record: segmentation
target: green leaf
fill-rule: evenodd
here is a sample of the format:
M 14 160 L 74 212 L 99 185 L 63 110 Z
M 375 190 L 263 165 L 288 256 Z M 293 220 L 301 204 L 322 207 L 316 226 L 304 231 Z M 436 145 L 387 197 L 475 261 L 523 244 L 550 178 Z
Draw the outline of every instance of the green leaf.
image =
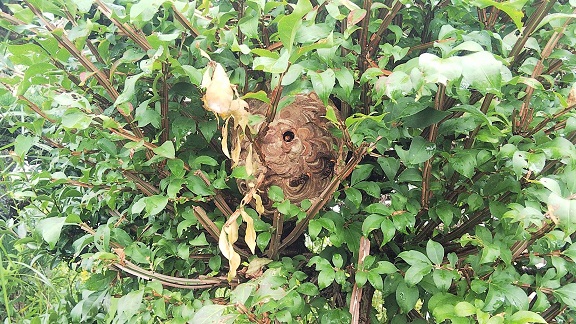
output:
M 240 284 L 230 292 L 230 300 L 232 303 L 236 303 L 245 304 L 248 299 L 253 293 L 257 287 L 254 283 L 249 282 Z
M 436 149 L 435 144 L 429 142 L 419 136 L 413 138 L 408 151 L 402 149 L 400 146 L 396 145 L 395 149 L 398 155 L 402 161 L 408 164 L 418 164 L 426 161 L 431 158 L 434 154 Z
M 308 75 L 311 79 L 312 85 L 314 90 L 318 95 L 325 105 L 328 105 L 329 96 L 331 95 L 335 84 L 335 72 L 331 69 L 326 69 L 324 72 L 320 73 L 310 70 L 308 71 Z
M 393 222 L 389 218 L 385 218 L 387 219 L 382 220 L 380 227 L 382 232 L 382 239 L 381 246 L 382 246 L 391 241 L 394 237 L 396 233 L 396 227 L 395 227 Z
M 469 86 L 480 91 L 482 93 L 492 93 L 497 95 L 501 95 L 501 88 L 503 84 L 503 74 L 510 73 L 506 67 L 504 67 L 502 63 L 494 58 L 492 53 L 485 51 L 481 51 L 469 55 L 463 56 L 461 60 L 462 68 L 462 77 L 461 86 L 465 87 Z
M 190 322 L 194 323 L 203 324 L 216 323 L 221 322 L 221 318 L 223 313 L 227 306 L 225 305 L 211 304 L 213 305 L 208 305 L 204 306 L 197 311 L 194 316 Z
M 256 243 L 258 247 L 261 251 L 265 251 L 270 241 L 271 237 L 271 233 L 269 232 L 263 232 L 259 234 L 258 234 L 256 239 Z
M 189 245 L 192 246 L 208 246 L 209 244 L 207 240 L 204 232 L 203 232 L 193 239 L 189 241 Z
M 270 186 L 268 190 L 268 195 L 269 199 L 275 202 L 280 202 L 284 200 L 285 199 L 284 196 L 282 189 L 280 187 L 273 185 L 274 186 Z
M 440 243 L 430 240 L 427 243 L 426 249 L 426 253 L 428 257 L 433 264 L 439 265 L 442 263 L 444 256 L 444 249 L 443 247 Z
M 368 236 L 368 234 L 372 231 L 381 227 L 381 225 L 382 221 L 386 219 L 386 217 L 381 215 L 376 214 L 372 214 L 367 217 L 364 220 L 362 224 L 362 232 L 364 236 Z
M 405 281 L 407 285 L 412 286 L 413 286 L 419 283 L 423 278 L 426 275 L 432 270 L 432 265 L 425 263 L 418 262 L 413 265 L 406 271 L 405 276 Z
M 187 181 L 188 188 L 194 193 L 200 196 L 209 196 L 214 195 L 213 189 L 212 191 L 201 178 L 195 175 L 191 175 L 186 179 Z
M 128 320 L 130 319 L 138 313 L 142 304 L 142 301 L 144 292 L 143 288 L 139 290 L 130 292 L 119 299 L 118 303 L 122 306 L 119 307 L 118 314 L 119 317 Z
M 554 296 L 568 306 L 572 308 L 576 308 L 576 283 L 568 283 L 570 284 L 566 284 L 559 288 L 554 290 L 553 292 Z
M 150 21 L 154 16 L 158 10 L 158 9 L 162 4 L 165 0 L 140 0 L 132 5 L 130 9 L 130 18 L 132 22 L 141 21 Z
M 186 260 L 190 258 L 190 248 L 188 245 L 180 243 L 177 248 L 176 255 L 181 258 Z
M 300 28 L 302 24 L 302 16 L 294 13 L 283 17 L 278 21 L 278 35 L 282 43 L 287 50 L 288 53 L 291 53 L 294 44 L 294 40 L 297 32 Z
M 455 154 L 450 160 L 451 165 L 456 171 L 464 176 L 470 180 L 474 174 L 474 170 L 476 166 L 476 156 L 474 151 L 460 151 Z
M 489 6 L 493 6 L 498 9 L 504 12 L 512 19 L 516 26 L 518 30 L 522 29 L 522 19 L 524 16 L 522 9 L 527 2 L 527 0 L 514 0 L 504 1 L 500 2 L 492 0 L 473 0 L 469 2 L 481 8 L 485 8 Z
M 525 291 L 519 287 L 512 285 L 507 285 L 505 289 L 506 291 L 506 300 L 514 307 L 519 310 L 528 310 L 529 306 L 529 300 L 527 295 Z
M 576 232 L 576 200 L 564 198 L 553 192 L 549 195 L 547 203 L 548 204 L 548 208 L 551 212 L 558 220 L 558 226 L 566 231 L 568 235 Z
M 540 316 L 539 314 L 529 311 L 522 310 L 515 313 L 507 319 L 507 323 L 512 324 L 516 324 L 537 323 L 547 323 L 545 319 Z
M 199 156 L 194 158 L 193 162 L 190 163 L 191 167 L 199 168 L 202 165 L 217 166 L 218 164 L 218 162 L 213 158 L 209 156 Z
M 378 273 L 374 271 L 368 271 L 367 278 L 368 276 L 368 280 L 373 287 L 377 290 L 381 291 L 383 288 L 383 283 L 382 276 Z
M 255 99 L 269 104 L 270 102 L 270 98 L 269 100 L 268 95 L 265 91 L 261 90 L 257 92 L 250 92 L 241 97 L 243 98 L 241 99 Z
M 377 182 L 369 181 L 362 181 L 358 183 L 357 183 L 353 186 L 354 188 L 362 190 L 372 197 L 377 198 L 381 198 L 381 189 Z
M 476 314 L 476 307 L 470 303 L 468 302 L 459 302 L 459 303 L 455 305 L 454 310 L 455 310 L 455 314 L 460 317 L 468 317 L 473 315 Z
M 278 58 L 260 57 L 256 57 L 253 62 L 253 70 L 260 70 L 271 73 L 281 73 L 285 72 L 288 67 L 290 54 L 288 51 L 283 51 L 282 55 Z
M 63 127 L 71 129 L 77 129 L 81 130 L 86 129 L 91 125 L 92 118 L 85 113 L 75 108 L 69 108 L 66 112 L 62 117 L 62 121 L 61 122 Z
M 550 159 L 558 159 L 558 160 L 566 158 L 576 158 L 576 149 L 570 141 L 565 138 L 557 137 L 550 141 L 547 141 L 543 144 L 539 146 Z
M 335 278 L 335 272 L 334 270 L 330 268 L 331 269 L 325 269 L 319 272 L 318 277 L 318 288 L 320 289 L 324 289 L 331 285 Z
M 417 287 L 410 287 L 405 284 L 402 280 L 398 285 L 396 289 L 396 300 L 398 305 L 403 313 L 407 313 L 414 308 L 419 297 L 419 291 Z
M 168 202 L 168 197 L 161 195 L 154 195 L 149 197 L 145 198 L 145 207 L 147 214 L 152 215 L 150 216 L 155 215 L 163 211 L 165 208 Z
M 432 275 L 434 283 L 438 289 L 444 292 L 448 291 L 452 285 L 453 275 L 450 270 L 440 269 L 434 269 Z
M 364 286 L 368 279 L 368 271 L 357 271 L 355 275 L 355 280 L 356 284 L 360 287 Z
M 390 157 L 379 157 L 377 161 L 389 180 L 395 180 L 395 178 L 400 166 L 400 161 L 397 159 Z
M 334 254 L 332 258 L 332 262 L 336 268 L 341 268 L 343 266 L 344 260 L 340 254 Z
M 149 124 L 156 128 L 160 128 L 161 119 L 161 115 L 154 109 L 148 107 L 150 100 L 146 100 L 137 107 L 135 111 L 135 121 L 137 121 L 139 127 L 143 127 Z
M 175 157 L 175 151 L 173 143 L 171 141 L 167 141 L 162 144 L 162 145 L 157 147 L 153 149 L 153 152 L 158 155 L 169 159 L 174 159 Z
M 354 77 L 352 73 L 349 69 L 343 67 L 335 71 L 335 76 L 338 82 L 339 86 L 343 88 L 344 90 L 345 95 L 349 97 L 352 93 L 353 88 L 354 90 L 355 82 Z
M 37 137 L 24 136 L 26 135 L 19 134 L 16 138 L 14 142 L 14 153 L 19 157 L 24 160 L 24 157 L 32 147 L 37 141 Z
M 186 172 L 184 168 L 184 163 L 182 160 L 178 159 L 172 159 L 167 161 L 167 165 L 171 172 L 172 176 L 176 177 L 177 178 L 183 178 Z
M 358 208 L 359 207 L 361 202 L 362 202 L 362 196 L 361 192 L 358 189 L 350 187 L 344 190 L 347 199 Z
M 309 282 L 305 282 L 298 286 L 296 290 L 300 293 L 310 296 L 314 296 L 318 295 L 319 292 L 318 287 L 317 287 L 313 284 Z
M 165 319 L 167 318 L 166 309 L 166 303 L 164 299 L 156 299 L 153 303 L 153 308 L 152 308 L 154 315 L 161 319 Z
M 364 164 L 356 167 L 353 171 L 351 177 L 351 183 L 350 181 L 351 186 L 353 186 L 359 182 L 364 180 L 368 178 L 373 170 L 374 166 L 370 164 Z
M 485 299 L 485 303 L 482 310 L 486 312 L 493 312 L 504 304 L 506 296 L 506 290 L 502 287 L 496 284 L 490 283 L 489 285 L 488 292 Z
M 404 261 L 410 265 L 413 265 L 421 263 L 427 264 L 431 264 L 429 259 L 422 253 L 418 251 L 412 250 L 408 250 L 410 251 L 404 251 L 399 254 L 398 257 L 402 258 Z
M 61 231 L 66 220 L 66 217 L 49 217 L 51 218 L 46 218 L 39 221 L 36 227 L 40 233 L 42 237 L 49 245 L 50 249 L 54 248 L 60 237 Z
M 106 138 L 101 138 L 97 143 L 99 148 L 100 148 L 105 152 L 113 156 L 116 156 L 118 152 L 117 151 L 117 146 L 111 141 Z
M 450 81 L 458 79 L 462 74 L 462 67 L 459 63 L 460 57 L 452 57 L 444 59 L 440 58 L 435 55 L 428 53 L 423 53 L 418 60 L 419 67 L 424 75 L 426 82 L 431 83 L 440 83 L 445 85 Z
M 367 13 L 365 9 L 364 9 L 358 8 L 360 9 L 355 9 L 351 11 L 347 18 L 347 25 L 350 26 L 355 25 L 362 20 L 363 20 Z
M 282 86 L 286 86 L 290 85 L 300 78 L 304 69 L 300 64 L 292 64 L 288 69 L 283 78 L 281 84 Z
M 391 262 L 387 261 L 379 261 L 376 267 L 370 270 L 382 275 L 385 274 L 391 274 L 396 272 L 399 270 Z
M 143 72 L 127 77 L 124 85 L 124 89 L 122 93 L 117 97 L 115 102 L 114 103 L 114 107 L 118 107 L 120 105 L 128 102 L 131 101 L 134 96 L 135 90 L 135 85 L 138 80 L 146 74 Z

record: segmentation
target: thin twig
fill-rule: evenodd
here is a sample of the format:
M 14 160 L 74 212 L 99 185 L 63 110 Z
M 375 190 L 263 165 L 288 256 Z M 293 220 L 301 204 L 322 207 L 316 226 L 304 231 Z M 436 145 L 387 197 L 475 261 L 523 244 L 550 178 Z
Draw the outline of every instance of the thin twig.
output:
M 170 127 L 169 116 L 168 118 L 169 110 L 169 92 L 168 94 L 169 88 L 168 82 L 169 76 L 169 66 L 167 62 L 162 62 L 162 88 L 161 111 L 161 124 L 162 130 L 161 139 L 161 143 L 167 142 L 169 139 Z
M 360 319 L 360 308 L 363 288 L 358 286 L 356 282 L 354 284 L 350 301 L 350 306 L 349 310 L 352 315 L 352 324 L 358 324 Z M 370 240 L 363 236 L 360 238 L 358 258 L 358 263 L 356 269 L 357 272 L 362 268 L 364 260 L 370 253 Z
M 310 221 L 332 197 L 333 194 L 337 189 L 342 180 L 348 177 L 366 154 L 375 147 L 376 143 L 382 138 L 378 137 L 375 142 L 369 144 L 364 142 L 354 153 L 352 157 L 344 167 L 344 169 L 335 176 L 330 183 L 319 196 L 319 199 L 307 210 L 306 217 L 300 221 L 282 242 L 279 249 L 280 252 L 295 242 L 298 237 L 303 234 Z

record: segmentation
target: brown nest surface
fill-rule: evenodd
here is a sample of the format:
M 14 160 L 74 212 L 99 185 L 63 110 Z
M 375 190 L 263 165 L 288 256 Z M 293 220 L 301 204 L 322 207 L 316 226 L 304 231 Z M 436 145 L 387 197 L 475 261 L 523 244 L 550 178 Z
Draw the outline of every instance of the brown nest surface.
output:
M 292 102 L 282 108 L 268 126 L 266 133 L 256 138 L 253 160 L 256 172 L 265 174 L 264 180 L 258 188 L 267 212 L 271 212 L 271 203 L 267 198 L 267 191 L 270 186 L 275 185 L 283 190 L 285 198 L 294 203 L 299 203 L 305 199 L 315 200 L 331 181 L 338 155 L 341 151 L 342 141 L 331 133 L 330 129 L 332 125 L 325 117 L 327 108 L 315 93 L 294 95 Z M 249 110 L 251 114 L 265 115 L 268 108 L 267 104 L 251 101 Z M 249 189 L 249 183 L 245 180 L 239 180 L 238 185 L 241 192 L 246 193 Z M 247 140 L 242 143 L 243 148 L 241 158 L 241 165 L 246 159 L 246 147 L 250 144 Z

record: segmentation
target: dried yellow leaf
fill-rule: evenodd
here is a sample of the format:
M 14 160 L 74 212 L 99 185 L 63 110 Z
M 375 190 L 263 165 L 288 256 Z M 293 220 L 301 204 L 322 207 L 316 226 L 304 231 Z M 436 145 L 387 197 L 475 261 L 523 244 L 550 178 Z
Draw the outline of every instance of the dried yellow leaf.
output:
M 246 224 L 246 228 L 245 241 L 248 246 L 253 254 L 255 253 L 256 241 L 256 234 L 252 217 L 246 213 L 246 212 L 242 207 L 241 212 L 241 214 L 243 219 Z
M 255 202 L 256 208 L 256 210 L 260 215 L 264 213 L 265 211 L 262 201 L 262 199 L 260 195 L 256 193 L 253 196 Z
M 225 121 L 224 125 L 222 128 L 222 137 L 221 144 L 223 153 L 227 156 L 226 157 L 230 158 L 230 153 L 228 147 L 227 141 L 228 133 L 228 125 L 229 119 L 228 117 Z
M 252 175 L 254 172 L 253 153 L 252 144 L 250 144 L 248 148 L 248 151 L 245 162 L 246 174 L 247 172 L 248 176 Z
M 237 165 L 240 159 L 241 145 L 241 141 L 242 143 L 240 136 L 236 136 L 236 142 L 233 149 L 231 157 L 233 164 L 233 166 Z
M 243 133 L 244 132 L 249 122 L 250 113 L 248 113 L 247 109 L 249 106 L 247 102 L 241 99 L 236 99 L 231 102 L 230 113 L 234 118 L 235 127 L 240 127 Z
M 572 105 L 576 104 L 576 82 L 572 87 L 570 91 L 568 96 L 567 101 L 568 106 L 574 106 Z
M 225 225 L 224 228 L 228 235 L 228 241 L 230 244 L 234 244 L 237 241 L 238 237 L 238 228 L 239 230 L 238 222 L 236 221 L 234 221 L 230 223 Z
M 219 241 L 219 247 L 222 254 L 222 255 L 228 259 L 230 259 L 233 252 L 233 248 L 231 244 L 230 244 L 228 240 L 228 236 L 224 230 L 224 229 L 220 232 Z
M 238 267 L 239 268 L 241 261 L 240 255 L 234 251 L 232 256 L 230 260 L 229 258 L 229 269 L 230 267 L 228 274 L 228 281 L 231 281 L 236 275 Z

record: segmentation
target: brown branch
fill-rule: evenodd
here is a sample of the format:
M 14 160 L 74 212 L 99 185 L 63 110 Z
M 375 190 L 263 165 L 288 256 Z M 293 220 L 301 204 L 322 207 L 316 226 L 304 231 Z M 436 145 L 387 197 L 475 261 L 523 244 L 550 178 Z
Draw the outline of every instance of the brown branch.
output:
M 28 0 L 24 0 L 24 1 L 32 12 L 43 22 L 52 35 L 59 43 L 63 47 L 82 64 L 82 66 L 92 73 L 102 87 L 103 86 L 106 91 L 113 101 L 114 101 L 118 98 L 119 94 L 101 70 L 96 67 L 92 61 L 91 61 L 77 49 L 73 43 L 68 39 L 64 33 L 58 32 L 56 27 L 42 15 L 42 12 L 32 5 L 30 4 Z M 134 133 L 142 139 L 143 135 L 141 131 L 134 123 L 133 117 L 128 114 L 122 114 Z
M 379 28 L 370 38 L 367 51 L 367 56 L 370 57 L 374 56 L 377 50 L 383 34 L 387 29 L 390 24 L 396 15 L 400 10 L 402 8 L 402 4 L 399 0 L 395 0 L 393 4 L 390 9 L 385 8 L 385 17 L 382 22 Z M 365 20 L 369 21 L 370 9 L 367 9 L 367 17 L 365 17 Z
M 432 167 L 432 161 L 434 157 L 432 157 L 426 161 L 423 168 L 422 190 L 421 197 L 421 204 L 423 209 L 428 209 L 429 205 L 429 201 L 432 195 L 429 185 Z M 445 93 L 445 85 L 439 83 L 435 98 L 435 109 L 441 111 L 444 109 Z M 436 140 L 438 133 L 438 124 L 432 124 L 430 128 L 428 136 L 428 141 L 434 143 Z
M 517 116 L 519 118 L 514 120 L 514 124 L 515 132 L 521 133 L 525 133 L 529 124 L 533 118 L 533 110 L 530 106 L 530 102 L 535 89 L 531 86 L 527 85 L 526 92 L 522 105 Z M 532 73 L 531 77 L 535 79 L 541 75 L 544 69 L 544 62 L 552 53 L 558 42 L 573 19 L 569 18 L 565 22 L 560 31 L 556 31 L 551 37 L 542 51 L 540 60 L 537 63 Z M 576 10 L 572 12 L 576 14 Z
M 173 6 L 172 4 L 172 9 L 175 19 L 187 29 L 193 37 L 198 37 L 199 33 L 192 25 L 188 19 L 179 11 L 177 9 L 174 4 Z
M 268 251 L 266 252 L 268 257 L 271 259 L 276 259 L 278 256 L 278 252 L 281 241 L 283 230 L 283 215 L 276 210 L 275 209 L 273 217 L 273 225 L 272 225 L 275 230 L 270 242 Z
M 100 0 L 95 0 L 98 9 L 120 29 L 125 35 L 131 39 L 146 52 L 149 50 L 153 49 L 145 37 L 140 30 L 137 30 L 127 23 L 123 23 L 118 20 L 114 18 L 113 13 L 107 5 Z
M 337 189 L 340 183 L 351 174 L 355 167 L 360 163 L 362 159 L 368 152 L 374 148 L 376 144 L 380 139 L 380 137 L 372 144 L 364 143 L 357 149 L 342 171 L 335 176 L 327 187 L 319 196 L 318 200 L 307 210 L 306 217 L 300 221 L 282 242 L 278 251 L 281 251 L 295 242 L 298 237 L 303 234 L 310 221 L 331 198 L 333 194 Z
M 193 211 L 195 216 L 203 227 L 206 229 L 209 234 L 213 238 L 218 242 L 220 235 L 220 230 L 214 222 L 210 219 L 206 213 L 202 208 L 198 206 L 194 206 Z M 246 258 L 250 256 L 250 253 L 242 249 L 241 249 L 234 245 L 234 250 L 240 255 Z
M 22 95 L 20 95 L 17 97 L 21 100 L 25 101 L 28 105 L 28 107 L 40 116 L 46 120 L 52 123 L 54 123 L 57 121 L 49 117 L 48 116 L 44 111 L 34 103 Z
M 571 105 L 558 112 L 551 117 L 548 117 L 543 120 L 527 134 L 530 136 L 533 135 L 541 130 L 550 122 L 562 116 L 575 109 L 576 109 L 576 103 L 575 103 Z M 554 130 L 558 130 L 564 127 L 565 127 L 565 121 L 561 121 L 554 124 L 553 129 Z M 548 129 L 545 133 L 549 133 Z
M 481 125 L 478 125 L 470 134 L 464 145 L 464 148 L 467 149 L 471 148 L 475 140 L 477 135 L 481 128 Z M 480 110 L 485 114 L 487 113 L 491 103 L 495 96 L 494 94 L 490 93 L 489 93 L 484 97 L 484 101 L 482 103 Z
M 542 1 L 539 6 L 536 10 L 528 19 L 525 25 L 523 30 L 522 35 L 517 41 L 509 54 L 512 59 L 512 65 L 519 63 L 519 55 L 524 47 L 529 37 L 535 30 L 538 25 L 553 7 L 556 1 L 557 0 L 549 0 L 547 1 Z
M 512 261 L 516 260 L 523 252 L 527 248 L 533 244 L 536 240 L 542 237 L 551 231 L 555 228 L 555 222 L 548 222 L 543 224 L 541 228 L 536 231 L 537 232 L 532 233 L 530 239 L 526 240 L 518 241 L 513 244 L 511 248 L 512 256 Z M 550 211 L 545 214 L 549 216 Z
M 360 320 L 360 308 L 362 297 L 363 288 L 358 286 L 356 282 L 354 284 L 350 301 L 350 306 L 349 310 L 352 315 L 352 324 L 358 324 Z M 365 258 L 370 254 L 370 240 L 363 236 L 360 238 L 358 258 L 357 271 L 361 269 Z
M 116 242 L 110 240 L 110 246 L 112 247 L 112 251 L 118 256 L 118 261 L 111 261 L 110 266 L 144 280 L 157 280 L 166 286 L 188 289 L 196 289 L 211 288 L 225 285 L 229 285 L 227 278 L 219 277 L 199 278 L 195 279 L 174 277 L 147 270 L 127 260 L 124 251 L 124 247 Z M 80 223 L 79 227 L 86 232 L 94 236 L 98 233 L 86 223 Z
M 424 49 L 432 48 L 435 44 L 440 43 L 452 42 L 456 40 L 456 39 L 452 37 L 450 38 L 432 41 L 425 43 L 413 46 L 409 48 L 408 53 L 409 54 L 412 52 L 417 51 L 426 50 Z

